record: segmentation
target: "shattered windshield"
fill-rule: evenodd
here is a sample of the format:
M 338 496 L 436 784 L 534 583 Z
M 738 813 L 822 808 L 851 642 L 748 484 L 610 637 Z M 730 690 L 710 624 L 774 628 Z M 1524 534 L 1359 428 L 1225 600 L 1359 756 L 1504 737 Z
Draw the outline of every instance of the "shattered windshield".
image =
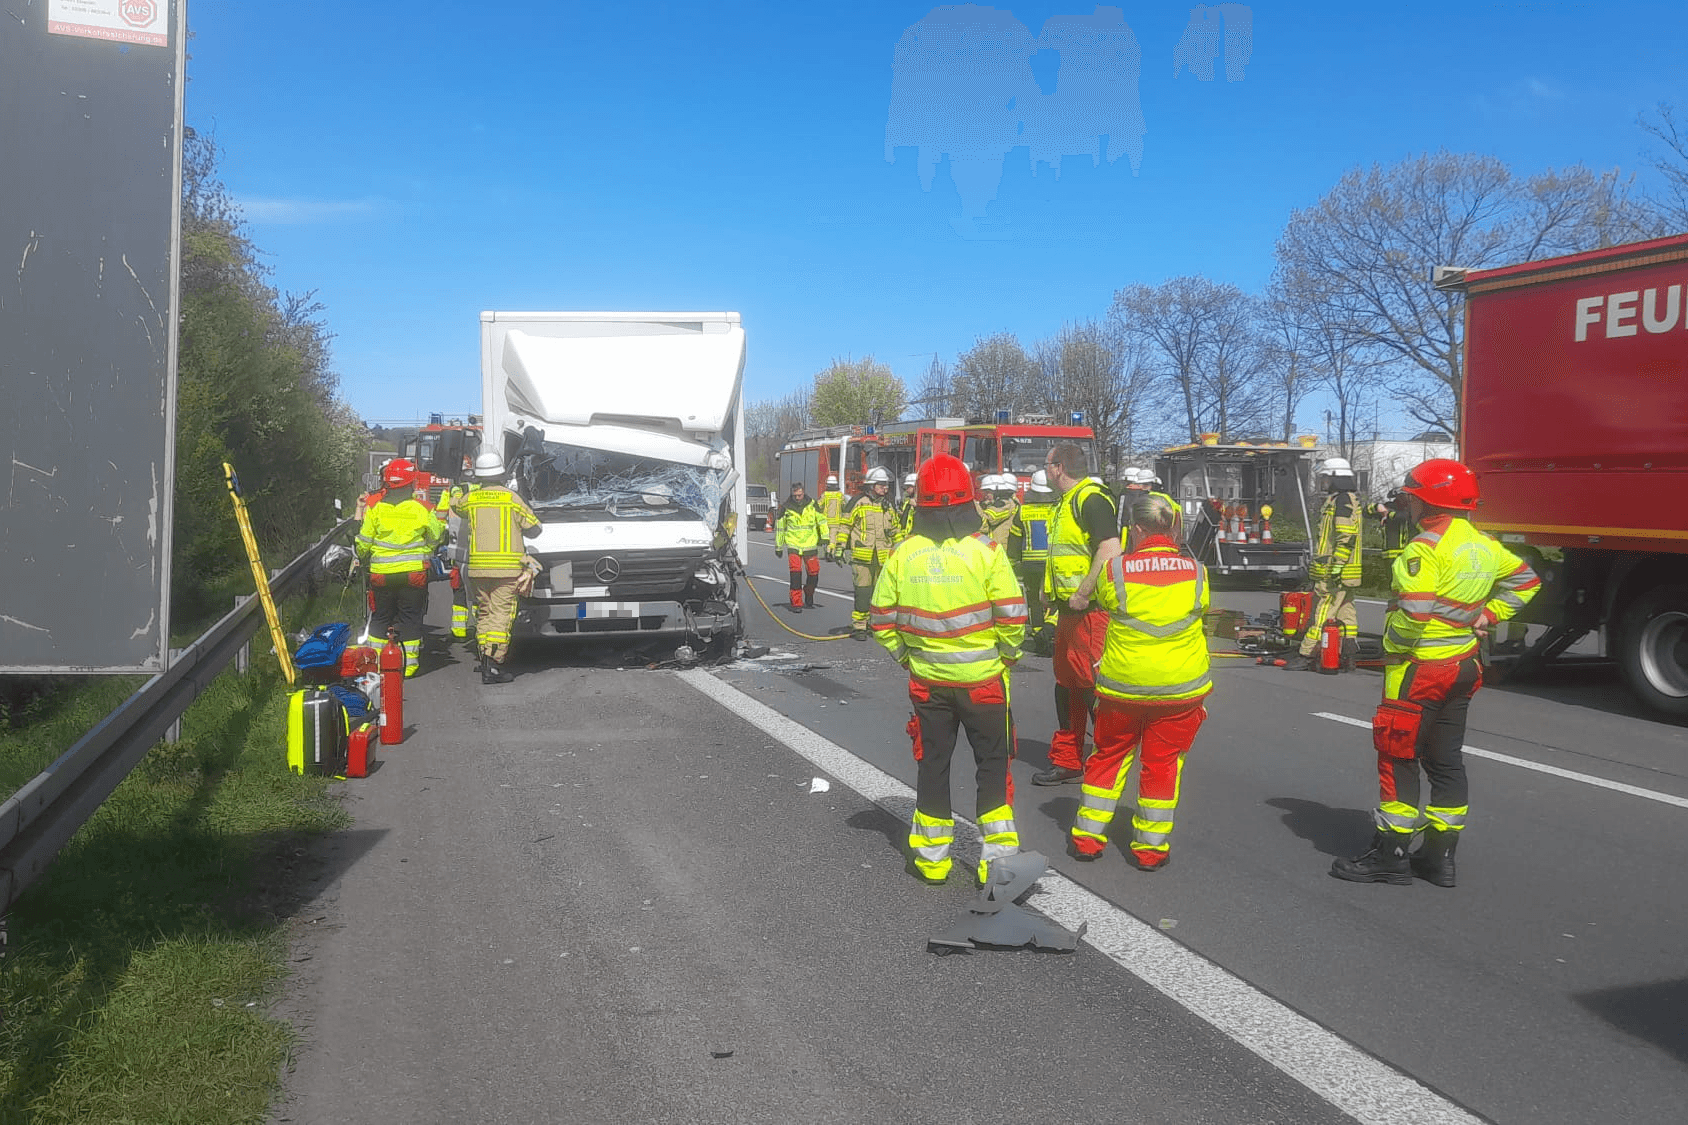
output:
M 601 519 L 606 515 L 618 519 L 665 520 L 700 520 L 712 528 L 717 526 L 725 494 L 726 471 L 546 441 L 542 453 L 521 454 L 517 468 L 520 492 L 537 512 L 561 519 Z

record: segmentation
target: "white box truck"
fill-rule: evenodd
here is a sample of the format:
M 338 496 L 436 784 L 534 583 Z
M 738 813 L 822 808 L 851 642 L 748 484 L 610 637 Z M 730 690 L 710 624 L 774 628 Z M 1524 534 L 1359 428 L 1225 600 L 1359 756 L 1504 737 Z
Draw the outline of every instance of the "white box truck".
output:
M 514 486 L 542 519 L 541 535 L 524 542 L 541 567 L 531 595 L 520 602 L 513 635 L 621 640 L 667 637 L 725 652 L 743 632 L 735 582 L 736 561 L 745 558 L 743 374 L 745 342 L 739 314 L 730 312 L 482 312 L 483 448 L 502 451 Z

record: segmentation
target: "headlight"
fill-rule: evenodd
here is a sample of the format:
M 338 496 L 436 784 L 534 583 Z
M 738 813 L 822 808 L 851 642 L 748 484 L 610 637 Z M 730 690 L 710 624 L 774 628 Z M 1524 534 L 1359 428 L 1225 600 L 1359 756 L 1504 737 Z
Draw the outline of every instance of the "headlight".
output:
M 717 587 L 725 586 L 727 579 L 724 570 L 718 565 L 711 563 L 700 567 L 694 572 L 694 579 Z

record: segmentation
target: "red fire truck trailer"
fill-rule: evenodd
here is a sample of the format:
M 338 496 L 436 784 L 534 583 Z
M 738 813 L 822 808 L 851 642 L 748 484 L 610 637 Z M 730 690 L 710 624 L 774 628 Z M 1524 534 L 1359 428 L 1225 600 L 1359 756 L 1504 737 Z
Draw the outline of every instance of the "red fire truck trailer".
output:
M 1023 492 L 1034 472 L 1043 468 L 1050 449 L 1057 443 L 1070 442 L 1082 448 L 1087 462 L 1086 474 L 1096 474 L 1098 467 L 1093 430 L 1081 425 L 1055 425 L 1038 421 L 984 423 L 957 419 L 934 419 L 919 423 L 900 423 L 879 433 L 880 461 L 898 477 L 912 471 L 935 453 L 947 453 L 965 461 L 977 482 L 983 475 L 1009 473 L 1016 477 Z
M 1688 234 L 1483 271 L 1439 268 L 1436 285 L 1467 295 L 1462 452 L 1479 477 L 1482 498 L 1475 523 L 1539 560 L 1545 547 L 1563 552 L 1544 564 L 1546 583 L 1524 617 L 1550 626 L 1522 657 L 1514 674 L 1557 656 L 1590 631 L 1604 629 L 1604 652 L 1618 661 L 1631 688 L 1649 707 L 1676 717 L 1688 714 L 1688 467 Z
M 784 501 L 794 483 L 802 483 L 811 499 L 825 492 L 827 476 L 838 476 L 840 490 L 849 497 L 862 491 L 864 473 L 877 463 L 872 459 L 878 444 L 868 428 L 859 426 L 838 426 L 801 432 L 793 436 L 776 454 L 779 477 L 779 494 L 775 502 Z

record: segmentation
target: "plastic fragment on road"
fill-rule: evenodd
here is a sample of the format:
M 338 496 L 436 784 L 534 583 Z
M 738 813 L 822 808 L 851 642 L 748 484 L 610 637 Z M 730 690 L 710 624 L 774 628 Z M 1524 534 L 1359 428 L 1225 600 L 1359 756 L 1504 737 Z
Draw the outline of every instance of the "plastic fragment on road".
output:
M 808 793 L 813 794 L 826 792 L 830 790 L 830 784 L 825 778 L 814 777 L 809 784 Z
M 943 932 L 928 939 L 928 948 L 939 953 L 970 951 L 975 948 L 1016 948 L 1026 946 L 1060 952 L 1073 952 L 1087 929 L 1087 923 L 1081 923 L 1076 933 L 1017 905 L 1016 900 L 1029 893 L 1049 865 L 1039 852 L 1026 851 L 991 862 L 987 882 L 962 918 Z

